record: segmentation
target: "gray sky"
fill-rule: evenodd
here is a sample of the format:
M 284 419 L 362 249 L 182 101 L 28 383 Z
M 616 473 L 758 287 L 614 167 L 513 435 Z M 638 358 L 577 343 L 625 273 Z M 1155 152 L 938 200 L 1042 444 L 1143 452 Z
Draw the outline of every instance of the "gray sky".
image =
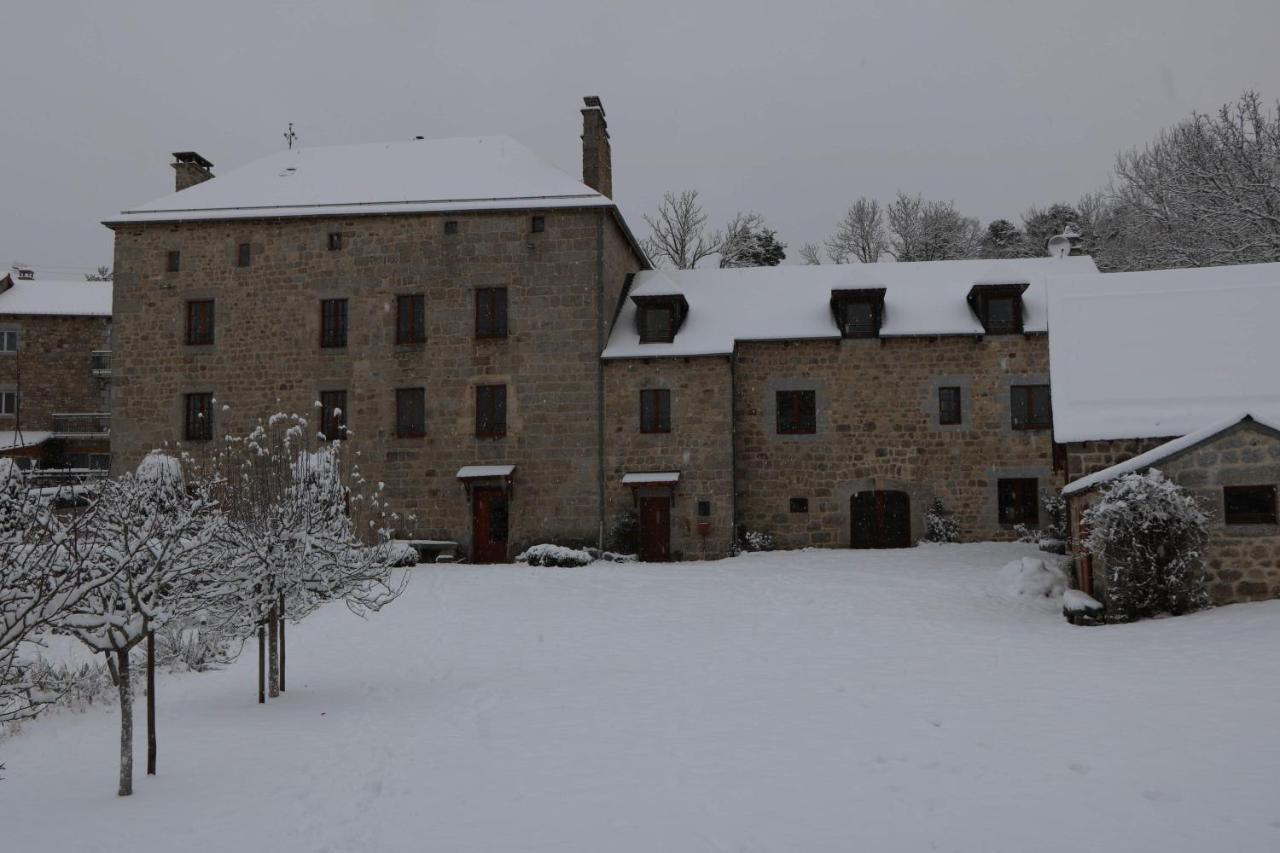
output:
M 555 2 L 297 0 L 289 2 L 119 0 L 115 3 L 49 0 L 7 5 L 1 51 L 0 268 L 23 259 L 50 277 L 111 262 L 111 238 L 101 218 L 172 190 L 169 152 L 194 148 L 224 171 L 281 148 L 288 121 L 310 145 L 493 133 L 510 134 L 573 175 L 580 173 L 580 96 L 602 96 L 614 144 L 615 196 L 637 232 L 665 189 L 696 187 L 715 221 L 747 208 L 763 213 L 795 255 L 801 243 L 824 238 L 850 201 L 862 193 L 889 200 L 899 188 L 954 202 L 970 216 L 1016 218 L 1030 205 L 1073 199 L 1105 183 L 1116 151 L 1144 142 L 1194 109 L 1210 110 L 1253 87 L 1270 100 L 1280 97 L 1280 4 L 1272 0 L 1054 0 L 776 2 L 667 0 Z

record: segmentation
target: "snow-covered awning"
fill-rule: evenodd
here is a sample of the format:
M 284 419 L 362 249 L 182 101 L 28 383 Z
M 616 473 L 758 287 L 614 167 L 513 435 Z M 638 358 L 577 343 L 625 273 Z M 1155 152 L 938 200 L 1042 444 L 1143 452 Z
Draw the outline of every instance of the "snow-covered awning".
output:
M 20 432 L 9 430 L 0 432 L 0 452 L 8 451 L 37 446 L 48 440 L 53 434 L 47 431 L 24 430 Z
M 491 477 L 508 477 L 512 475 L 515 469 L 515 465 L 474 465 L 461 467 L 457 473 L 457 479 L 464 480 Z
M 680 472 L 636 472 L 624 474 L 622 481 L 623 485 L 673 484 L 679 481 Z

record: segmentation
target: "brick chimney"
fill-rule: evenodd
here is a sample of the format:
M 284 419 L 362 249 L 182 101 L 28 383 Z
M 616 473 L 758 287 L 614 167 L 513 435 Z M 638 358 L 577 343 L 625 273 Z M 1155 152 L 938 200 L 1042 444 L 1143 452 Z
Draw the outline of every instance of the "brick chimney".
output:
M 583 182 L 606 197 L 612 197 L 611 149 L 604 109 L 599 96 L 586 96 L 584 100 L 582 141 L 583 145 Z
M 212 171 L 213 164 L 194 151 L 176 152 L 173 155 L 175 161 L 171 164 L 175 171 L 175 185 L 176 191 L 180 191 L 210 179 L 214 177 Z

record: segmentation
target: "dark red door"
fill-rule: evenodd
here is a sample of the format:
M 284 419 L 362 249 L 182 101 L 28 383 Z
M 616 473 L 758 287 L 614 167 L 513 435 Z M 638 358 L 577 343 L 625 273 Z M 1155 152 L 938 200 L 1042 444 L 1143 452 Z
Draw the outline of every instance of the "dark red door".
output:
M 640 560 L 647 562 L 664 562 L 670 560 L 670 497 L 640 497 L 639 502 L 640 536 Z
M 907 493 L 899 491 L 865 491 L 854 494 L 851 500 L 851 544 L 853 548 L 902 548 L 911 546 L 910 523 L 910 503 Z
M 492 488 L 475 488 L 472 493 L 473 529 L 472 563 L 502 563 L 508 560 L 508 540 L 509 508 L 508 497 L 503 490 Z

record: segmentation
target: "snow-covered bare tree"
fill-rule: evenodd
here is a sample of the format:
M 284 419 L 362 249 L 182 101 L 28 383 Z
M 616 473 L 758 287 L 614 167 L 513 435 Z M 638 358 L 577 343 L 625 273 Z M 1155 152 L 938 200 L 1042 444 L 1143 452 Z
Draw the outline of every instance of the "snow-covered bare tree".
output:
M 971 258 L 977 255 L 981 237 L 981 230 L 978 219 L 961 215 L 951 202 L 926 201 L 919 195 L 912 196 L 900 192 L 887 211 L 890 235 L 888 251 L 898 262 L 943 260 Z
M 811 243 L 806 243 L 801 246 L 799 253 L 800 258 L 805 265 L 822 265 L 821 249 L 817 244 Z
M 1145 269 L 1280 261 L 1280 108 L 1268 110 L 1256 92 L 1246 91 L 1236 103 L 1222 106 L 1216 115 L 1196 114 L 1161 133 L 1145 147 L 1122 153 L 1117 160 L 1114 194 L 1126 232 L 1123 244 L 1129 253 L 1123 268 Z
M 753 212 L 743 213 L 739 211 L 724 229 L 719 251 L 720 257 L 719 264 L 721 268 L 775 266 L 785 259 L 785 245 L 777 240 L 775 231 L 766 226 L 762 216 Z
M 835 233 L 824 242 L 828 259 L 837 264 L 856 262 L 876 263 L 888 252 L 889 245 L 885 221 L 885 211 L 878 201 L 865 197 L 859 198 L 850 206 L 843 219 L 838 223 Z
M 643 241 L 645 251 L 655 263 L 668 265 L 677 269 L 693 269 L 699 262 L 720 252 L 725 236 L 720 232 L 708 232 L 707 227 L 707 216 L 698 201 L 698 191 L 690 189 L 678 193 L 666 192 L 657 212 L 652 216 L 646 214 L 644 218 L 650 229 L 650 236 Z

